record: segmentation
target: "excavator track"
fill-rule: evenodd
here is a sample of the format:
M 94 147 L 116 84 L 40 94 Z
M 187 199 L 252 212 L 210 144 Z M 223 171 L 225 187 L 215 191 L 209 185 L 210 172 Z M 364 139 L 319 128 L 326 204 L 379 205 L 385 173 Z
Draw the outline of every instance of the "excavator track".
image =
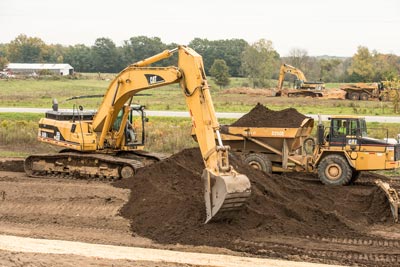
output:
M 306 90 L 303 91 L 299 90 L 299 92 L 288 92 L 288 97 L 310 97 L 314 98 L 319 97 L 323 97 L 323 94 L 319 92 L 308 91 Z
M 69 152 L 64 153 L 35 155 L 30 156 L 25 159 L 24 168 L 28 176 L 45 178 L 50 177 L 57 177 L 81 179 L 106 180 L 114 180 L 128 178 L 132 177 L 138 169 L 158 160 L 157 157 L 149 157 L 133 155 L 134 158 L 128 158 L 129 154 L 125 153 L 124 157 L 119 156 L 104 154 Z

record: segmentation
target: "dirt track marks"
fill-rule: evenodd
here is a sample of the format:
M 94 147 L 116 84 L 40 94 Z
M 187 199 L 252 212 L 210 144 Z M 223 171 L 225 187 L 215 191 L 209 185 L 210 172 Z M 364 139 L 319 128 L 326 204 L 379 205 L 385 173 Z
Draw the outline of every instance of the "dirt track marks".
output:
M 30 236 L 65 239 L 117 244 L 130 244 L 132 239 L 128 221 L 118 215 L 119 208 L 126 202 L 129 195 L 129 190 L 115 188 L 106 183 L 93 181 L 53 179 L 39 179 L 26 177 L 24 173 L 0 172 L 0 233 L 13 234 L 20 234 Z

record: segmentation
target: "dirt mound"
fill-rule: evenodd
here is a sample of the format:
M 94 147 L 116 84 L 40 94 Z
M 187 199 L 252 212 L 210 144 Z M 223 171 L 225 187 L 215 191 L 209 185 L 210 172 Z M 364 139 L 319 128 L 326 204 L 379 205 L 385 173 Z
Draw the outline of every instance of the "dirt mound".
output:
M 267 127 L 290 128 L 295 128 L 300 126 L 302 121 L 308 117 L 298 112 L 295 108 L 290 108 L 279 111 L 275 111 L 271 110 L 259 103 L 252 109 L 252 110 L 240 118 L 235 122 L 231 124 L 231 126 L 244 127 Z
M 237 88 L 231 88 L 227 89 L 222 92 L 224 94 L 242 94 L 254 96 L 275 96 L 276 94 L 276 90 L 273 88 L 257 89 L 246 87 L 239 87 Z
M 129 201 L 121 210 L 122 216 L 131 220 L 131 227 L 133 232 L 152 239 L 162 243 L 221 246 L 241 251 L 248 251 L 248 248 L 235 244 L 235 240 L 250 240 L 255 237 L 259 238 L 268 237 L 272 235 L 303 236 L 360 237 L 362 226 L 390 220 L 390 211 L 384 194 L 375 187 L 357 185 L 348 187 L 331 187 L 325 186 L 316 181 L 302 179 L 302 174 L 280 175 L 268 176 L 264 173 L 250 168 L 234 158 L 230 161 L 238 171 L 247 175 L 251 181 L 252 187 L 252 193 L 246 208 L 242 210 L 234 220 L 227 222 L 204 224 L 205 212 L 201 174 L 204 167 L 199 150 L 195 148 L 184 150 L 165 160 L 141 169 L 134 178 L 115 182 L 115 186 L 132 189 Z

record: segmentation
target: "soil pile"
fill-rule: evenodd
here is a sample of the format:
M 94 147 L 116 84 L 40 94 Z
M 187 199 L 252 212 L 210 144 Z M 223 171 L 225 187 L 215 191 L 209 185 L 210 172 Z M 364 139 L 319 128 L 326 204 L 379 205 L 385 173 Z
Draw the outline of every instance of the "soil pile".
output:
M 294 108 L 290 108 L 279 111 L 275 111 L 271 110 L 259 103 L 252 109 L 252 110 L 240 118 L 235 122 L 231 124 L 231 126 L 244 127 L 267 127 L 290 128 L 295 128 L 299 127 L 304 119 L 308 117 L 300 113 Z
M 115 186 L 132 189 L 129 201 L 121 210 L 122 216 L 131 220 L 131 227 L 133 232 L 152 239 L 162 243 L 220 246 L 245 251 L 249 248 L 241 247 L 233 242 L 238 239 L 249 240 L 255 237 L 259 238 L 268 237 L 272 235 L 297 236 L 303 237 L 308 235 L 338 237 L 357 237 L 361 236 L 359 229 L 369 224 L 391 220 L 390 209 L 384 194 L 376 187 L 356 185 L 347 187 L 327 187 L 311 179 L 302 179 L 305 174 L 277 175 L 269 176 L 262 172 L 250 168 L 234 158 L 231 159 L 231 163 L 237 171 L 246 174 L 251 181 L 252 187 L 252 193 L 245 208 L 230 222 L 220 222 L 205 224 L 205 207 L 203 197 L 203 185 L 201 179 L 201 174 L 204 168 L 200 153 L 197 148 L 184 150 L 167 159 L 140 169 L 134 178 L 115 182 Z

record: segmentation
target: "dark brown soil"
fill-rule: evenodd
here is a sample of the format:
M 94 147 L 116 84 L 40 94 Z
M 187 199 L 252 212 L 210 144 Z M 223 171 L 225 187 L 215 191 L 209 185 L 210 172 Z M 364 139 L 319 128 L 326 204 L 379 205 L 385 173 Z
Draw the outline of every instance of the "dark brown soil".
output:
M 294 128 L 299 127 L 304 119 L 308 117 L 300 113 L 294 108 L 290 108 L 279 111 L 275 111 L 271 110 L 259 103 L 252 109 L 252 110 L 240 118 L 235 122 L 231 124 L 231 126 L 244 127 L 266 127 L 289 128 Z
M 1 158 L 0 161 L 0 171 L 7 171 L 20 172 L 24 172 L 24 159 L 22 158 Z
M 388 204 L 384 194 L 376 187 L 356 185 L 345 187 L 333 187 L 325 186 L 315 180 L 303 179 L 304 174 L 276 175 L 269 177 L 264 173 L 250 168 L 235 159 L 230 160 L 236 170 L 247 175 L 251 181 L 252 187 L 252 193 L 246 208 L 239 212 L 237 218 L 229 222 L 223 222 L 204 224 L 205 212 L 201 174 L 204 167 L 199 150 L 195 148 L 184 150 L 165 160 L 141 169 L 134 178 L 116 182 L 115 186 L 132 189 L 129 201 L 121 210 L 122 216 L 130 220 L 133 232 L 152 239 L 162 243 L 221 246 L 241 251 L 246 251 L 250 249 L 233 244 L 235 240 L 249 240 L 253 237 L 262 238 L 272 235 L 297 236 L 354 237 L 360 237 L 362 228 L 371 224 L 389 222 L 391 218 Z

